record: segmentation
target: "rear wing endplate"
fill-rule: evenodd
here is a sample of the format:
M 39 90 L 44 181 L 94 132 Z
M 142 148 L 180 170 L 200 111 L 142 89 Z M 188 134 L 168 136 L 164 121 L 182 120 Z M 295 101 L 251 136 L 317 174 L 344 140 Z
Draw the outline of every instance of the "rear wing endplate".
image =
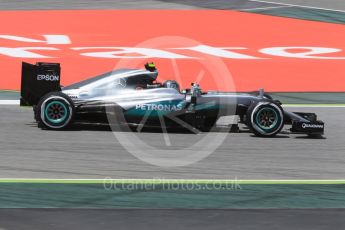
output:
M 60 82 L 60 63 L 47 63 L 39 62 L 34 65 L 26 62 L 22 62 L 21 83 L 21 93 L 20 106 L 29 106 L 36 105 L 42 97 L 46 94 L 50 92 L 57 91 L 61 91 Z

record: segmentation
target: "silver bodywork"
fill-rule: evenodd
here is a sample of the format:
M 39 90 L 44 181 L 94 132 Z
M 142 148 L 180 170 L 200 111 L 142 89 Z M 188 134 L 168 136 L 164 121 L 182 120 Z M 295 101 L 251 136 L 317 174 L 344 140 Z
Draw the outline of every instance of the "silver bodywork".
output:
M 156 88 L 151 88 L 148 86 L 136 88 L 137 83 L 128 85 L 129 80 L 136 77 L 142 78 L 146 78 L 153 82 L 155 81 L 158 75 L 157 71 L 152 71 L 137 69 L 126 69 L 112 72 L 63 88 L 62 92 L 69 96 L 74 102 L 76 106 L 81 108 L 90 107 L 101 107 L 114 104 L 121 107 L 125 111 L 132 109 L 136 109 L 140 110 L 140 105 L 147 105 L 152 103 L 165 105 L 171 103 L 176 104 L 180 103 L 183 110 L 191 101 L 191 94 L 187 92 L 180 92 L 173 88 L 166 88 L 159 86 Z M 240 94 L 236 93 L 206 92 L 197 97 L 198 103 L 197 110 L 201 110 L 217 108 L 217 116 L 228 115 L 235 115 L 238 106 L 248 107 L 253 102 L 260 99 L 255 95 L 244 93 Z M 163 110 L 163 112 L 170 112 Z
M 121 69 L 110 72 L 64 87 L 60 87 L 60 63 L 39 63 L 33 64 L 22 62 L 21 105 L 34 105 L 35 119 L 42 125 L 54 129 L 64 128 L 73 120 L 99 121 L 95 118 L 102 118 L 102 122 L 110 122 L 109 114 L 113 114 L 117 117 L 123 115 L 122 123 L 127 123 L 143 125 L 143 120 L 154 125 L 168 122 L 173 128 L 181 120 L 193 127 L 206 130 L 213 126 L 220 117 L 232 115 L 238 115 L 239 121 L 247 125 L 259 136 L 269 136 L 274 135 L 280 131 L 284 123 L 292 125 L 291 131 L 297 133 L 323 133 L 324 127 L 322 121 L 318 121 L 316 114 L 310 113 L 289 112 L 280 107 L 281 103 L 275 100 L 261 90 L 257 93 L 203 92 L 198 83 L 192 83 L 191 88 L 180 91 L 177 81 L 168 81 L 162 84 L 157 82 L 158 72 L 153 63 L 147 63 L 144 69 Z M 65 117 L 70 116 L 70 121 Z M 40 76 L 46 76 L 43 80 Z M 167 84 L 171 82 L 175 84 Z

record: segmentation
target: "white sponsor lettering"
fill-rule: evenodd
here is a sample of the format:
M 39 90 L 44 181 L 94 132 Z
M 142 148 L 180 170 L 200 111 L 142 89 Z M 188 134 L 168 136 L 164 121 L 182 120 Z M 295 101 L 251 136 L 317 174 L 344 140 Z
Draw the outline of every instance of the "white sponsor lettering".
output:
M 236 59 L 260 59 L 260 58 L 243 54 L 236 52 L 230 50 L 245 50 L 248 48 L 238 47 L 214 47 L 206 45 L 199 45 L 197 46 L 185 48 L 174 48 L 176 49 L 187 50 L 191 50 L 210 55 L 213 55 L 218 57 Z
M 51 58 L 53 57 L 43 55 L 29 51 L 30 50 L 59 50 L 59 49 L 51 47 L 22 47 L 12 48 L 4 47 L 0 47 L 0 55 L 4 55 L 12 57 L 21 58 Z
M 171 52 L 152 48 L 148 48 L 128 47 L 77 47 L 71 49 L 75 50 L 79 50 L 98 49 L 106 49 L 111 50 L 113 51 L 94 52 L 90 52 L 82 53 L 79 55 L 85 56 L 103 58 L 158 58 L 178 59 L 182 58 L 184 59 L 189 58 L 193 58 L 187 56 L 178 54 Z
M 322 54 L 327 54 L 340 52 L 343 50 L 334 48 L 314 47 L 273 47 L 271 48 L 266 48 L 259 50 L 259 52 L 270 55 L 274 56 L 278 56 L 292 58 L 316 59 L 345 59 L 345 57 L 338 57 L 322 56 L 318 56 Z M 294 52 L 289 52 L 289 50 L 306 50 L 308 51 Z
M 42 35 L 45 39 L 46 40 L 41 40 L 24 37 L 11 35 L 0 35 L 0 39 L 4 39 L 16 41 L 31 43 L 37 43 L 56 44 L 71 44 L 71 42 L 68 36 L 66 35 Z
M 202 58 L 202 55 L 209 55 L 226 59 L 249 60 L 256 59 L 260 60 L 265 59 L 270 59 L 276 57 L 280 57 L 302 59 L 314 59 L 337 60 L 341 60 L 345 59 L 345 55 L 342 49 L 330 47 L 298 46 L 265 47 L 257 50 L 251 50 L 246 47 L 233 47 L 229 46 L 223 47 L 212 46 L 204 44 L 200 44 L 192 47 L 167 47 L 163 48 L 137 47 L 116 46 L 82 47 L 65 47 L 64 49 L 76 50 L 78 55 L 96 58 L 119 59 L 144 59 L 151 58 L 174 59 L 189 59 Z M 64 52 L 65 50 L 54 47 L 41 47 L 42 44 L 49 45 L 67 45 L 72 43 L 68 35 L 54 34 L 47 34 L 41 35 L 42 39 L 5 34 L 0 34 L 0 40 L 7 40 L 22 43 L 27 43 L 40 44 L 40 47 L 24 47 L 12 45 L 9 47 L 0 47 L 0 55 L 3 55 L 16 58 L 54 58 L 50 56 L 43 55 L 36 52 L 47 50 Z M 195 51 L 194 55 L 185 55 L 186 51 Z M 60 57 L 58 53 L 53 57 Z
M 320 124 L 314 124 L 302 123 L 302 128 L 324 128 L 324 125 Z
M 37 76 L 37 80 L 53 81 L 57 81 L 59 80 L 59 76 L 57 75 L 52 75 L 46 74 L 48 75 L 40 74 L 38 75 Z
M 176 105 L 164 104 L 166 105 L 160 104 L 137 104 L 135 108 L 138 110 L 142 110 L 147 111 L 147 110 L 154 111 L 178 111 L 182 109 L 182 105 Z

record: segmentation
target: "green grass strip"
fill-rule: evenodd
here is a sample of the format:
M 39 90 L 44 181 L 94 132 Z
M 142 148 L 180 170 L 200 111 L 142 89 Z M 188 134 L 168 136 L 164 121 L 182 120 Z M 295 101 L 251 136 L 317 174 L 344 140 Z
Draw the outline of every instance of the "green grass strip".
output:
M 21 91 L 17 90 L 3 89 L 2 90 L 1 88 L 0 93 L 7 92 L 19 93 Z

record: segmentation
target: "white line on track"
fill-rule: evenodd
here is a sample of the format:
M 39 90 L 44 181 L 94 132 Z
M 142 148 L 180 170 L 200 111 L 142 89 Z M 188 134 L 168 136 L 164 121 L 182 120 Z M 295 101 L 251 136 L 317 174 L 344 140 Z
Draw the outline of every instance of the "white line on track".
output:
M 345 13 L 345 11 L 343 10 L 339 10 L 326 8 L 318 7 L 303 5 L 293 4 L 285 3 L 281 3 L 269 1 L 261 0 L 248 0 L 252 2 L 257 2 L 264 3 L 280 5 L 294 7 L 307 8 L 312 9 L 325 10 L 329 11 L 340 12 Z
M 308 179 L 304 180 L 288 179 L 264 179 L 260 180 L 250 179 L 246 179 L 242 180 L 237 178 L 233 179 L 149 179 L 143 178 L 119 179 L 107 177 L 102 179 L 72 179 L 40 178 L 0 178 L 0 183 L 9 183 L 13 182 L 20 183 L 18 182 L 25 183 L 149 183 L 153 184 L 170 183 L 234 183 L 232 182 L 247 184 L 303 184 L 340 184 L 345 184 L 345 179 Z
M 264 7 L 256 8 L 242 9 L 238 9 L 241 11 L 249 11 L 264 10 L 276 9 L 281 8 L 290 8 L 294 6 L 287 6 L 283 5 L 285 6 L 280 6 Z
M 282 106 L 285 107 L 291 107 L 308 108 L 345 108 L 345 105 L 341 104 L 313 104 L 315 105 L 311 104 L 286 104 Z
M 0 100 L 0 105 L 19 105 L 20 103 L 20 101 L 18 100 Z

